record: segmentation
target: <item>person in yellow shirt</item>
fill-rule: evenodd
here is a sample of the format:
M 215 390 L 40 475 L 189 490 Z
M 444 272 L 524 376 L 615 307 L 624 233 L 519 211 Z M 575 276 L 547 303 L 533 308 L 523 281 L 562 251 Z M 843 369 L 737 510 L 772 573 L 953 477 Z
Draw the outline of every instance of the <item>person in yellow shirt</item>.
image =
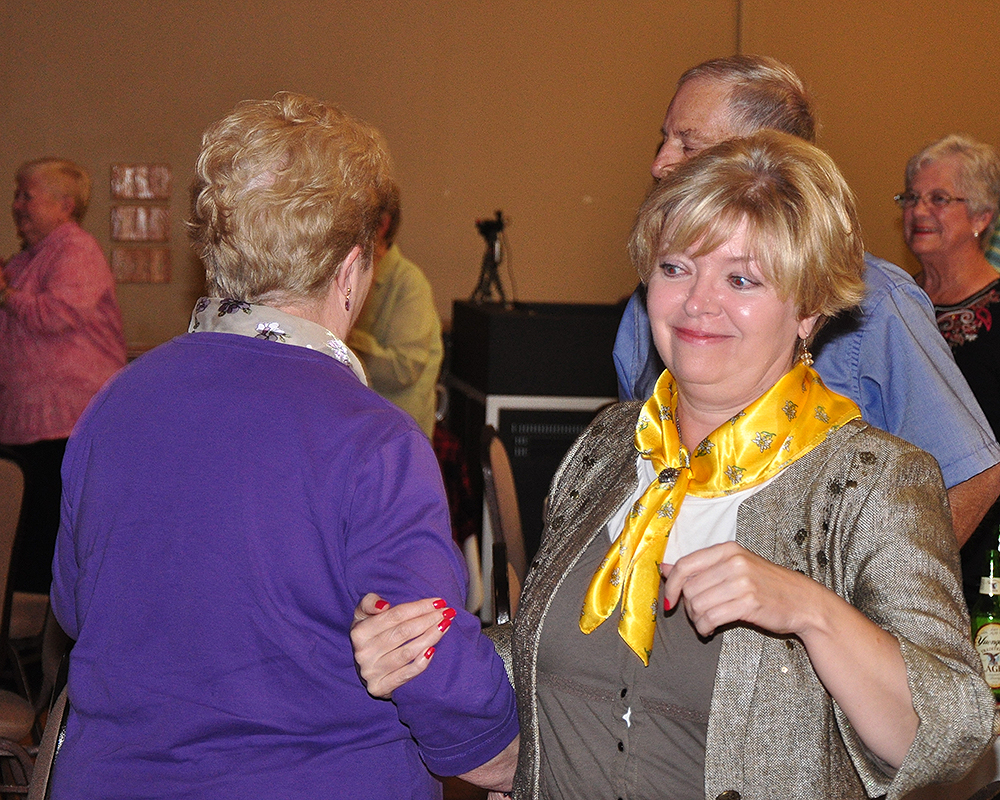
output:
M 373 283 L 361 314 L 348 340 L 348 344 L 361 360 L 373 390 L 411 415 L 431 440 L 435 423 L 436 388 L 443 355 L 441 323 L 437 313 L 430 284 L 418 266 L 404 257 L 395 241 L 401 218 L 399 186 L 393 184 L 377 233 L 374 252 L 375 272 Z

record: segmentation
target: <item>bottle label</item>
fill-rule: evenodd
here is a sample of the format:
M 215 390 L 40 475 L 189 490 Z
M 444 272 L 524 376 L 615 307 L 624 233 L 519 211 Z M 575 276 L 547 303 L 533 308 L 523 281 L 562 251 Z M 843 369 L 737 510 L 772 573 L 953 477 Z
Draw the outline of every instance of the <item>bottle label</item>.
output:
M 992 596 L 1000 595 L 1000 578 L 981 577 L 980 594 Z
M 974 644 L 981 658 L 987 683 L 994 689 L 1000 688 L 1000 624 L 994 623 L 987 623 L 980 628 L 976 634 Z

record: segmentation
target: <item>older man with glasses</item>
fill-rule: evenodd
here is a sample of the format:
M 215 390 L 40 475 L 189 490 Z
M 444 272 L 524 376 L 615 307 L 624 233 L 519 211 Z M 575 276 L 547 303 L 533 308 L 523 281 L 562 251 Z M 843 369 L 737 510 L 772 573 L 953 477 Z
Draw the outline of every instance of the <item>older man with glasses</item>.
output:
M 930 300 L 906 272 L 866 252 L 866 294 L 858 313 L 829 321 L 814 343 L 815 365 L 828 386 L 859 404 L 865 420 L 930 452 L 939 462 L 948 491 L 955 532 L 960 545 L 967 541 L 1000 492 L 1000 449 L 984 416 L 937 329 Z M 663 141 L 650 169 L 655 179 L 714 144 L 768 127 L 814 141 L 815 115 L 802 81 L 789 67 L 773 59 L 754 56 L 735 56 L 707 61 L 682 74 L 662 127 Z M 630 298 L 618 332 L 614 355 L 621 399 L 645 399 L 663 368 L 652 344 L 643 285 Z

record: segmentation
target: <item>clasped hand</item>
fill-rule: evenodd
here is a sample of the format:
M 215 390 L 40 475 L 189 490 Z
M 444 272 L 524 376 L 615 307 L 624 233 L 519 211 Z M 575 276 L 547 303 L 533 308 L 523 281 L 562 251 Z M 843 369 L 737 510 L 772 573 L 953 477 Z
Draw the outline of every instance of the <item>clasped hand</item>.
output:
M 356 608 L 350 634 L 359 674 L 369 693 L 375 697 L 389 699 L 395 690 L 424 671 L 434 654 L 435 646 L 450 626 L 456 612 L 439 598 L 430 598 L 392 606 L 376 594 L 367 593 Z
M 672 609 L 682 600 L 688 617 L 700 635 L 711 636 L 719 627 L 736 622 L 747 623 L 776 634 L 801 634 L 808 625 L 809 597 L 812 592 L 825 591 L 821 585 L 802 575 L 768 561 L 733 541 L 707 547 L 684 556 L 673 565 L 661 564 L 661 572 L 666 580 L 664 591 L 665 602 Z

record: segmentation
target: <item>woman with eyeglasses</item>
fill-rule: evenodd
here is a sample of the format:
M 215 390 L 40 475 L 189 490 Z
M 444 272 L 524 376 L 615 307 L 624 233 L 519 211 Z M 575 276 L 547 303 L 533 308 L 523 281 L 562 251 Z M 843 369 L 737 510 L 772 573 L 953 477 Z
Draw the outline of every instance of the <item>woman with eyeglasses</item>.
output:
M 933 302 L 940 331 L 949 344 L 959 366 L 996 435 L 1000 437 L 1000 325 L 994 326 L 994 314 L 1000 322 L 1000 277 L 984 255 L 995 228 L 1000 197 L 1000 156 L 992 147 L 963 135 L 952 134 L 932 143 L 910 159 L 906 167 L 906 191 L 895 198 L 903 210 L 903 229 L 906 243 L 923 267 L 917 279 Z M 998 502 L 986 515 L 973 535 L 962 549 L 964 588 L 970 607 L 978 595 L 978 582 L 984 571 L 989 549 L 995 545 L 1000 506 Z

